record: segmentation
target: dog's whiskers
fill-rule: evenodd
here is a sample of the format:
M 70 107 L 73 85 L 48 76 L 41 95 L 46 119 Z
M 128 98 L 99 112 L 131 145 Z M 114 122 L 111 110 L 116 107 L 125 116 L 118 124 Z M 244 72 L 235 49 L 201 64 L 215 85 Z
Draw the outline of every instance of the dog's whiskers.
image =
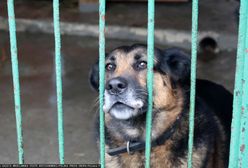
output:
M 97 97 L 94 102 L 93 108 L 94 107 L 98 107 L 99 105 L 99 98 Z
M 136 92 L 140 94 L 148 95 L 147 91 L 146 91 L 143 89 L 135 89 L 135 93 Z

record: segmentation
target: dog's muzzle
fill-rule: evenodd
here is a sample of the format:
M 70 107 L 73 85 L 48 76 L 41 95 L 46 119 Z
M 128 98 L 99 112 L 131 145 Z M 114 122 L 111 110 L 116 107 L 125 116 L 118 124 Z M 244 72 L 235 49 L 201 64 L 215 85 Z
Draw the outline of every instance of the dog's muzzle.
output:
M 111 115 L 117 119 L 125 120 L 137 115 L 141 113 L 141 109 L 144 105 L 144 102 L 139 98 L 135 98 L 137 97 L 135 91 L 135 86 L 131 85 L 125 78 L 121 77 L 117 77 L 110 80 L 106 83 L 105 89 L 104 102 L 104 106 L 103 108 L 106 113 L 110 113 Z

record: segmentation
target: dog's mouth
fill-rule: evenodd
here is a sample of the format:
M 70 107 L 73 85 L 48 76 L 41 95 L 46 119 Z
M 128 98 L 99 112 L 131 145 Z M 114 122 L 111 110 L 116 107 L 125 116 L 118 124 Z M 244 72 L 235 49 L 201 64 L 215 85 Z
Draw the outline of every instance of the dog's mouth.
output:
M 138 100 L 136 101 L 132 101 L 132 103 L 123 101 L 115 101 L 110 104 L 112 105 L 109 105 L 105 104 L 104 109 L 105 112 L 110 113 L 111 116 L 117 119 L 124 120 L 126 120 L 138 115 L 144 105 L 142 101 Z
M 126 120 L 139 115 L 139 114 L 144 113 L 146 105 L 146 100 L 145 102 L 142 98 L 134 96 L 132 92 L 128 92 L 123 95 L 111 95 L 106 91 L 105 90 L 104 99 L 104 104 L 103 109 L 105 113 L 109 113 L 113 118 L 121 120 Z
M 134 108 L 128 105 L 121 102 L 116 102 L 110 109 L 109 111 L 110 115 L 117 119 L 124 120 L 126 120 L 134 116 L 136 116 L 139 110 L 138 108 Z
M 136 109 L 128 105 L 121 102 L 116 102 L 112 107 L 110 110 L 113 109 L 115 109 L 119 111 L 131 110 L 135 110 Z

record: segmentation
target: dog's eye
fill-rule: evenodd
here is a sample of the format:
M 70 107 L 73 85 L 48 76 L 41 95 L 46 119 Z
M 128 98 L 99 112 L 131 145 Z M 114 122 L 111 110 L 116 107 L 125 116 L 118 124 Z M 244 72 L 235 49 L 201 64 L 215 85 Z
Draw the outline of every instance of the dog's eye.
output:
M 139 61 L 137 68 L 140 69 L 146 69 L 147 67 L 147 62 L 145 61 L 141 61 L 140 63 Z
M 109 64 L 106 64 L 105 69 L 108 71 L 114 71 L 116 67 L 116 65 L 111 63 L 107 63 Z

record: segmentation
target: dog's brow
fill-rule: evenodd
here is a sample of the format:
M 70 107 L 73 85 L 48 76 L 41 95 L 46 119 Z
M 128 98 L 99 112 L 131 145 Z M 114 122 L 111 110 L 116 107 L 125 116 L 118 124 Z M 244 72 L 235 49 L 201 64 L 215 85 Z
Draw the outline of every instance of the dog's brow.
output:
M 113 56 L 112 55 L 109 59 L 112 61 L 115 61 L 116 58 Z
M 139 60 L 142 56 L 138 54 L 136 54 L 134 58 L 135 60 Z

